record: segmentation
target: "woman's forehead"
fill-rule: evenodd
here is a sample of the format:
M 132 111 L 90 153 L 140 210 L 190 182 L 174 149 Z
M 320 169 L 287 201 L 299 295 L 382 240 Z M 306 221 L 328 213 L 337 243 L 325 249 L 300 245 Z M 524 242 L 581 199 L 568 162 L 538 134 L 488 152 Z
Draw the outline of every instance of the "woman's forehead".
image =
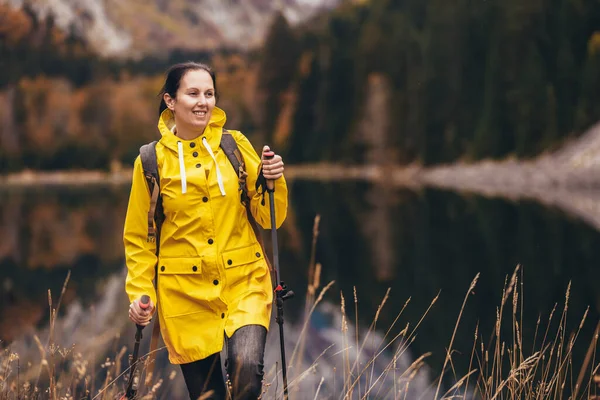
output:
M 212 78 L 208 72 L 200 69 L 201 70 L 191 70 L 186 73 L 182 78 L 180 84 L 180 88 L 185 89 L 193 88 L 206 89 L 213 88 L 213 83 Z

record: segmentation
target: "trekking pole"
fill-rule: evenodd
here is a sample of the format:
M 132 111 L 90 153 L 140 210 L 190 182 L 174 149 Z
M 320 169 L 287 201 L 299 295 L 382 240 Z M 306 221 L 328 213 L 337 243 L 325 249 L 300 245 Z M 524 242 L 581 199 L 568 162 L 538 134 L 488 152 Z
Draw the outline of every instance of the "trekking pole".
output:
M 276 321 L 279 326 L 280 345 L 282 365 L 282 373 L 284 392 L 284 399 L 288 400 L 287 370 L 285 352 L 283 323 L 284 325 L 283 302 L 294 296 L 294 292 L 288 289 L 284 282 L 280 280 L 279 259 L 277 236 L 276 221 L 274 191 L 274 180 L 267 180 L 267 190 L 269 194 L 270 208 L 271 230 L 273 253 L 273 260 L 275 272 L 275 279 L 276 309 L 277 307 Z M 270 159 L 274 157 L 274 152 L 270 151 L 264 153 L 265 159 Z
M 135 343 L 133 353 L 130 357 L 130 374 L 126 391 L 124 395 L 119 400 L 130 400 L 135 398 L 137 391 L 139 380 L 139 373 L 136 373 L 136 369 L 138 358 L 139 348 L 142 337 L 142 331 L 145 327 L 137 324 L 136 325 L 137 329 L 135 337 Z M 140 302 L 140 307 L 145 310 L 149 307 L 150 303 L 150 297 L 146 295 L 142 295 Z

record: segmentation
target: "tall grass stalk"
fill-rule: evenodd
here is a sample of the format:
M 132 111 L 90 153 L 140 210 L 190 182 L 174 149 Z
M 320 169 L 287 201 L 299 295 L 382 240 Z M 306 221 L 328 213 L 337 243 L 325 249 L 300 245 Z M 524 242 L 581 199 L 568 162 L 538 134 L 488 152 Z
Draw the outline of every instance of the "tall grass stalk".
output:
M 311 309 L 315 304 L 315 297 L 316 291 L 320 286 L 321 264 L 316 262 L 316 249 L 319 233 L 320 215 L 316 214 L 313 225 L 311 248 L 308 269 L 308 284 L 304 312 L 304 323 L 307 324 L 312 313 Z M 289 364 L 290 366 L 294 365 L 294 358 L 297 352 L 302 354 L 304 350 L 306 337 L 302 335 L 296 347 L 298 350 L 295 349 L 294 353 L 290 359 Z M 302 360 L 300 357 L 297 362 L 296 368 L 298 371 L 301 367 Z
M 449 347 L 446 353 L 446 355 L 435 394 L 434 398 L 437 398 L 442 382 L 445 370 L 448 363 L 451 357 L 451 351 L 462 315 L 468 298 L 471 293 L 475 287 L 479 278 L 480 274 L 478 273 L 473 280 L 467 292 L 463 301 L 459 314 L 452 336 Z
M 585 374 L 586 369 L 587 370 L 595 352 L 596 347 L 600 330 L 600 320 L 596 326 L 593 337 L 593 339 L 589 346 L 581 369 L 579 372 L 574 391 L 573 398 L 577 398 L 577 396 L 581 388 Z M 583 327 L 580 325 L 580 329 Z M 588 396 L 589 398 L 589 391 Z
M 357 293 L 356 286 L 353 286 L 354 303 L 355 315 L 355 344 L 357 351 L 355 365 L 360 365 L 361 352 L 359 350 L 359 330 L 358 307 L 358 298 Z M 361 394 L 361 386 L 359 380 L 358 389 L 358 393 Z
M 321 291 L 319 295 L 312 306 L 307 316 L 304 321 L 300 335 L 301 338 L 305 336 L 306 329 L 308 328 L 310 317 L 313 313 L 319 304 L 323 299 L 326 293 L 333 285 L 336 281 L 330 281 Z M 290 359 L 290 366 L 298 353 L 301 341 L 300 339 L 297 343 L 293 350 L 292 355 Z
M 473 342 L 467 357 L 468 367 L 463 374 L 454 366 L 463 352 L 455 347 L 459 326 L 480 275 L 475 276 L 462 302 L 448 346 L 440 350 L 432 343 L 432 349 L 408 362 L 412 345 L 417 337 L 423 322 L 440 297 L 439 292 L 415 324 L 401 319 L 411 299 L 407 300 L 383 336 L 377 329 L 383 310 L 392 294 L 387 290 L 363 339 L 357 327 L 350 328 L 344 295 L 340 291 L 340 311 L 339 342 L 330 343 L 306 366 L 298 360 L 291 372 L 289 389 L 305 398 L 378 399 L 391 400 L 422 398 L 427 399 L 481 399 L 486 400 L 515 399 L 535 400 L 542 399 L 595 399 L 600 376 L 596 376 L 600 367 L 596 359 L 597 344 L 600 333 L 600 323 L 596 324 L 593 338 L 586 346 L 585 360 L 579 365 L 574 365 L 573 354 L 590 314 L 589 308 L 585 310 L 573 333 L 568 332 L 570 283 L 567 287 L 561 317 L 556 318 L 559 305 L 555 304 L 546 319 L 539 315 L 535 324 L 532 347 L 525 348 L 528 339 L 524 325 L 523 274 L 519 265 L 511 276 L 505 280 L 501 298 L 489 339 L 484 341 L 483 329 L 479 321 L 473 328 Z M 8 351 L 0 354 L 0 400 L 49 399 L 75 399 L 106 400 L 115 398 L 123 388 L 124 377 L 132 367 L 124 365 L 123 359 L 128 349 L 117 344 L 112 333 L 101 336 L 99 342 L 110 344 L 113 339 L 112 355 L 97 368 L 103 375 L 90 374 L 92 365 L 71 348 L 62 349 L 55 345 L 58 312 L 66 284 L 61 295 L 55 304 L 49 292 L 48 302 L 51 312 L 49 337 L 46 344 L 34 336 L 40 362 L 26 366 L 17 354 Z M 140 388 L 139 399 L 168 399 L 175 372 L 166 377 L 157 370 L 153 382 Z M 262 399 L 281 398 L 281 391 L 277 369 L 270 368 L 265 379 Z M 306 313 L 299 337 L 306 339 L 310 317 L 336 282 L 332 281 L 322 288 Z M 444 351 L 442 368 L 431 379 L 423 380 L 430 367 L 429 362 L 431 354 Z M 353 292 L 355 322 L 358 326 L 358 293 L 355 286 Z M 304 359 L 298 339 L 293 355 L 300 360 Z M 96 379 L 103 383 L 97 393 L 91 386 Z M 147 354 L 140 357 L 140 370 L 144 371 Z M 404 329 L 392 335 L 393 328 L 401 323 Z M 336 372 L 341 374 L 341 384 L 337 383 Z M 319 287 L 313 279 L 314 295 Z M 443 387 L 443 381 L 450 381 L 449 387 Z M 367 358 L 366 345 L 371 345 Z M 548 325 L 542 328 L 542 319 Z M 332 360 L 338 365 L 326 364 Z M 333 370 L 333 377 L 326 376 Z M 12 369 L 16 363 L 16 374 Z
M 379 318 L 381 311 L 389 298 L 389 295 L 391 288 L 388 288 L 382 300 L 382 301 L 378 307 L 372 324 L 368 331 L 367 336 L 372 332 L 376 331 L 377 327 L 377 322 Z M 375 364 L 373 362 L 371 365 L 371 372 L 367 381 L 367 386 L 373 380 L 374 368 Z M 371 343 L 371 347 L 375 347 L 374 339 L 376 338 L 372 334 Z
M 362 375 L 376 360 L 387 348 L 394 344 L 397 339 L 402 336 L 406 336 L 409 327 L 407 323 L 407 327 L 395 336 L 377 353 L 369 360 L 365 366 L 357 376 L 350 387 L 352 390 L 358 383 Z M 420 325 L 433 306 L 437 301 L 439 297 L 439 293 L 432 301 L 429 306 L 425 312 L 421 317 L 419 321 L 411 333 L 406 338 L 404 343 L 400 347 L 399 354 L 402 355 L 408 350 L 408 345 L 413 342 L 416 336 L 415 335 L 416 330 Z M 351 389 L 350 392 L 351 395 Z

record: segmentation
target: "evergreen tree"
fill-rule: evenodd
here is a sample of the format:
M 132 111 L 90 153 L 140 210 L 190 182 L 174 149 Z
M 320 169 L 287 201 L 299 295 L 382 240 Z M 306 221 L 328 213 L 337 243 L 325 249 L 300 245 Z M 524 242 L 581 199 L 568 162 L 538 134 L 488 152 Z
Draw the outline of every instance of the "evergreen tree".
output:
M 263 103 L 263 128 L 267 136 L 266 140 L 270 143 L 272 138 L 279 114 L 282 108 L 282 96 L 289 87 L 295 75 L 297 65 L 299 58 L 299 43 L 283 14 L 279 11 L 274 17 L 272 24 L 267 34 L 262 51 L 259 74 L 259 95 Z
M 286 160 L 292 163 L 300 163 L 317 160 L 321 155 L 315 156 L 314 152 L 318 151 L 320 139 L 317 133 L 316 121 L 317 119 L 317 109 L 315 99 L 317 95 L 322 78 L 318 60 L 314 53 L 307 52 L 305 57 L 310 57 L 310 62 L 306 71 L 302 71 L 298 78 L 297 92 L 297 102 L 296 111 L 294 115 L 292 129 L 295 134 L 291 138 L 291 142 L 285 155 Z

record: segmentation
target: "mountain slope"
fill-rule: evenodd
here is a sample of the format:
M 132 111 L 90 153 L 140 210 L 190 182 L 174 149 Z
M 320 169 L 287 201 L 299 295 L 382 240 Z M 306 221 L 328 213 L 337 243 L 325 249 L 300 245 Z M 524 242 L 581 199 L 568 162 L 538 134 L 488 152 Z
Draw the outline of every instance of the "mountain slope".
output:
M 273 14 L 279 9 L 292 24 L 300 22 L 314 15 L 321 10 L 335 7 L 341 0 L 281 0 L 277 1 L 261 0 L 130 0 L 126 2 L 114 0 L 0 0 L 0 4 L 7 4 L 16 8 L 29 8 L 41 19 L 49 15 L 53 17 L 57 25 L 65 30 L 73 29 L 102 55 L 132 57 L 158 53 L 165 49 L 180 48 L 188 50 L 208 50 L 225 47 L 244 50 L 260 44 Z

